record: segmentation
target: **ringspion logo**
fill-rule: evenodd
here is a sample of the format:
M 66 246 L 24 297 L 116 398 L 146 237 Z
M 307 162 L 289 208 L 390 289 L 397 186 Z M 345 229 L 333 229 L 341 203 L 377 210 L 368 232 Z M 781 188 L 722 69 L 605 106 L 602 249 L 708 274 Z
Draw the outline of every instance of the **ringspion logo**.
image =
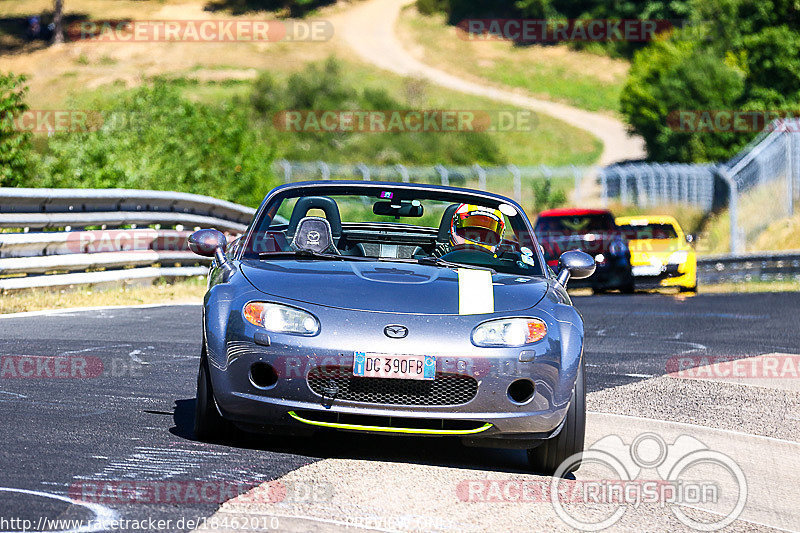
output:
M 456 496 L 463 502 L 490 504 L 540 504 L 549 503 L 564 523 L 579 531 L 600 531 L 613 526 L 632 508 L 645 504 L 668 508 L 684 526 L 701 531 L 717 531 L 729 525 L 741 515 L 747 500 L 748 488 L 746 477 L 740 466 L 729 456 L 708 447 L 701 441 L 689 435 L 680 435 L 670 444 L 657 433 L 641 433 L 628 444 L 618 435 L 609 435 L 597 441 L 585 450 L 566 459 L 548 481 L 516 479 L 478 479 L 461 481 L 456 488 Z M 686 506 L 708 510 L 711 518 L 685 513 Z M 582 464 L 576 475 L 581 479 L 565 479 L 564 474 L 573 469 L 578 460 Z

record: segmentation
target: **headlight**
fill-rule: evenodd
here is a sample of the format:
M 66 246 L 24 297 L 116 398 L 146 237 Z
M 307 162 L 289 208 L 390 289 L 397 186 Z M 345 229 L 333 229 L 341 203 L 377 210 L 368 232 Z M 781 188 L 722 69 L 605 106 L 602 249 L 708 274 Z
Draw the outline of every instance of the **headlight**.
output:
M 308 336 L 316 335 L 320 327 L 318 320 L 308 312 L 291 307 L 273 303 L 257 302 L 250 302 L 244 308 L 244 317 L 248 322 L 274 332 L 285 333 Z
M 680 250 L 672 253 L 669 257 L 667 262 L 671 264 L 681 264 L 687 261 L 688 257 L 688 251 L 684 250 Z
M 472 341 L 476 346 L 491 347 L 505 346 L 514 347 L 534 343 L 544 338 L 547 332 L 546 324 L 539 319 L 527 318 L 509 318 L 489 321 L 479 325 L 472 331 Z

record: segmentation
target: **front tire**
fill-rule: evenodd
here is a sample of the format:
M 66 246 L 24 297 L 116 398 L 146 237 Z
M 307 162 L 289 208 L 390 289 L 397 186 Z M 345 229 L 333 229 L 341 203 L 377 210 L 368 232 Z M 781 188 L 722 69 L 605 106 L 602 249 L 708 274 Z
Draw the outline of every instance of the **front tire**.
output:
M 220 439 L 228 433 L 229 425 L 222 417 L 218 411 L 214 398 L 212 385 L 208 369 L 205 354 L 201 358 L 200 367 L 198 372 L 196 401 L 194 423 L 194 434 L 196 439 L 207 442 L 212 442 Z
M 543 442 L 538 446 L 527 451 L 530 468 L 536 472 L 552 475 L 564 461 L 574 454 L 582 452 L 584 445 L 586 412 L 584 366 L 582 360 L 578 370 L 575 387 L 563 427 L 558 435 Z M 581 461 L 571 461 L 570 467 L 564 473 L 575 472 L 581 465 Z

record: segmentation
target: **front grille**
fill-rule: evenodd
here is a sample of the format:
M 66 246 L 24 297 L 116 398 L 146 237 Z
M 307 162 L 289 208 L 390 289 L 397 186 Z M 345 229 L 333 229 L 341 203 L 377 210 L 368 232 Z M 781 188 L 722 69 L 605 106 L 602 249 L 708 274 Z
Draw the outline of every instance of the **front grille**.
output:
M 477 393 L 478 383 L 473 377 L 447 373 L 437 373 L 434 380 L 418 380 L 356 377 L 352 375 L 352 367 L 336 366 L 326 366 L 313 368 L 308 375 L 307 381 L 312 391 L 318 395 L 330 398 L 335 395 L 335 399 L 378 404 L 431 406 L 446 405 L 458 405 L 466 403 L 473 399 Z

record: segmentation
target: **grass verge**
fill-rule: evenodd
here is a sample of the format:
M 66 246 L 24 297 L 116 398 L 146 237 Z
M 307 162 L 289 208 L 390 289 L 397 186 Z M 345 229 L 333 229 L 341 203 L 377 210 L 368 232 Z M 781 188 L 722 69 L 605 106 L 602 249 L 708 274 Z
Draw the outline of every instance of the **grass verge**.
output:
M 740 293 L 790 292 L 796 292 L 800 291 L 800 281 L 796 280 L 789 280 L 785 281 L 757 281 L 733 283 L 725 283 L 705 285 L 699 285 L 698 290 L 700 294 Z
M 81 287 L 59 290 L 35 289 L 5 293 L 0 298 L 0 314 L 80 307 L 135 305 L 165 303 L 202 303 L 203 296 L 206 291 L 206 279 L 192 278 L 171 283 L 162 280 L 150 285 L 133 285 L 105 288 Z
M 469 41 L 462 38 L 453 26 L 446 24 L 444 15 L 423 16 L 412 6 L 402 11 L 398 25 L 398 33 L 401 40 L 425 62 L 456 75 L 470 79 L 487 81 L 524 90 L 540 98 L 559 101 L 592 111 L 617 111 L 619 107 L 619 96 L 627 74 L 628 62 L 588 52 L 571 50 L 567 45 L 547 46 L 514 46 L 511 42 L 493 41 Z

